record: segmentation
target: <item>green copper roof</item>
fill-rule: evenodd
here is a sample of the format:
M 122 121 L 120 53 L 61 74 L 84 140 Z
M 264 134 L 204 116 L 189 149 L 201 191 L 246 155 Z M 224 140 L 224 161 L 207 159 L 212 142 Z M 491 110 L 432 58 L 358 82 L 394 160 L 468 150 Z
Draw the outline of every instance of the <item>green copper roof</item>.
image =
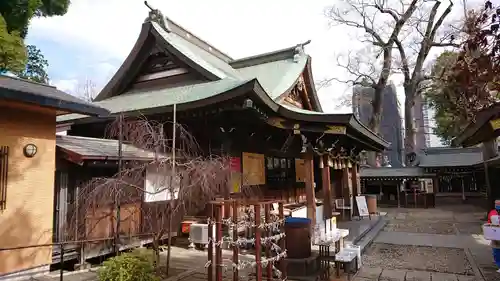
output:
M 300 75 L 303 71 L 307 64 L 308 56 L 304 54 L 300 55 L 297 55 L 297 61 L 294 61 L 294 58 L 289 58 L 285 59 L 238 69 L 238 71 L 242 77 L 248 79 L 257 78 L 259 82 L 273 100 L 279 97 L 293 86 Z
M 249 80 L 240 80 L 229 78 L 201 84 L 199 84 L 177 87 L 175 88 L 128 92 L 102 101 L 95 102 L 93 103 L 109 110 L 111 114 L 124 112 L 142 111 L 140 110 L 159 108 L 176 104 L 182 104 L 205 99 L 233 89 L 246 83 Z M 57 117 L 57 122 L 62 122 L 89 117 L 81 114 L 69 114 Z
M 149 22 L 144 24 L 136 44 L 122 66 L 101 93 L 96 104 L 109 110 L 111 114 L 121 112 L 138 112 L 178 104 L 184 104 L 201 100 L 221 94 L 256 79 L 270 98 L 275 101 L 292 87 L 306 67 L 308 62 L 309 56 L 304 53 L 301 45 L 275 52 L 238 60 L 228 61 L 210 52 L 210 48 L 203 48 L 193 42 L 183 33 L 166 30 L 155 22 Z M 175 56 L 182 58 L 183 62 L 191 66 L 196 66 L 210 81 L 188 86 L 169 87 L 164 89 L 147 89 L 130 92 L 119 93 L 135 79 L 124 74 L 127 70 L 138 66 L 139 50 L 147 51 L 146 42 L 154 36 L 155 42 Z M 84 118 L 83 115 L 72 114 L 59 117 L 56 121 L 61 122 Z M 230 65 L 236 63 L 235 68 Z
M 202 67 L 216 76 L 220 79 L 223 79 L 229 76 L 232 77 L 238 77 L 238 72 L 236 71 L 224 61 L 211 54 L 203 49 L 188 41 L 182 37 L 172 32 L 167 32 L 160 26 L 156 23 L 152 22 L 153 27 L 163 38 L 167 42 L 173 47 L 191 60 L 198 65 Z

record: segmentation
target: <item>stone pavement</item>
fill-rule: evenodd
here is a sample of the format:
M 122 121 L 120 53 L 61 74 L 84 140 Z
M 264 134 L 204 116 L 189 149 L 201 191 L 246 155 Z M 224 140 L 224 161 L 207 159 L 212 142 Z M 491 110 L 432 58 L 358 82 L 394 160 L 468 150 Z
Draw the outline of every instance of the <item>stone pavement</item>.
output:
M 476 239 L 470 235 L 454 235 L 432 234 L 422 233 L 400 232 L 391 232 L 381 231 L 374 241 L 374 243 L 384 243 L 404 245 L 426 246 L 435 247 L 464 248 L 468 248 L 475 247 L 477 243 Z
M 481 220 L 485 216 L 485 211 L 468 205 L 456 206 L 438 207 L 434 209 L 385 209 L 389 221 L 384 230 L 375 238 L 374 243 L 363 257 L 363 267 L 356 276 L 355 281 L 380 280 L 405 281 L 409 280 L 432 281 L 500 280 L 500 274 L 496 273 L 496 269 L 493 262 L 489 242 L 482 237 Z
M 396 270 L 376 268 L 367 267 L 363 267 L 361 271 L 357 275 L 355 281 L 372 281 L 376 280 L 399 281 L 473 281 L 478 280 L 473 276 L 468 276 L 453 274 L 430 272 L 426 271 L 404 270 Z

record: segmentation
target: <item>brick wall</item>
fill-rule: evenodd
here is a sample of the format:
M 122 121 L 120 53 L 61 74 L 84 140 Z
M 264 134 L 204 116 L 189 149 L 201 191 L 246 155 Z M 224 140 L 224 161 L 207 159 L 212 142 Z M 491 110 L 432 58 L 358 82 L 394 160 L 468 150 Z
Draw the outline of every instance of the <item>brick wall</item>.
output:
M 0 145 L 9 146 L 9 162 L 6 210 L 0 211 L 0 248 L 39 244 L 51 243 L 52 239 L 55 156 L 55 111 L 0 101 Z M 50 264 L 52 252 L 50 247 L 8 251 L 0 251 L 0 275 Z M 25 157 L 23 153 L 23 147 L 29 143 L 35 144 L 38 148 L 37 154 L 32 158 Z

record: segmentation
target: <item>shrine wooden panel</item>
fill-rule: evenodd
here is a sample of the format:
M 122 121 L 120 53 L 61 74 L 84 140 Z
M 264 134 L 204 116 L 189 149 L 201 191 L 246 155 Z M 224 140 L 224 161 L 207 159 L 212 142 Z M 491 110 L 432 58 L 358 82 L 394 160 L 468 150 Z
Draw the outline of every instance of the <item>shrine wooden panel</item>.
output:
M 243 185 L 263 185 L 266 183 L 265 170 L 265 158 L 263 154 L 260 154 L 243 152 L 242 155 L 243 182 Z

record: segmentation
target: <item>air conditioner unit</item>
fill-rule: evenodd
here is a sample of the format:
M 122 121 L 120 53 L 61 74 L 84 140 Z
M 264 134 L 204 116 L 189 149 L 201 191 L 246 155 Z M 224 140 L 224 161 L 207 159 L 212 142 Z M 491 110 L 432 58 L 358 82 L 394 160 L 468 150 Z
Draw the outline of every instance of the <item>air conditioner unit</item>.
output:
M 189 238 L 191 242 L 191 243 L 198 244 L 208 244 L 209 240 L 208 231 L 209 224 L 191 224 L 190 229 Z M 212 228 L 212 232 L 215 237 L 215 225 L 213 225 Z

